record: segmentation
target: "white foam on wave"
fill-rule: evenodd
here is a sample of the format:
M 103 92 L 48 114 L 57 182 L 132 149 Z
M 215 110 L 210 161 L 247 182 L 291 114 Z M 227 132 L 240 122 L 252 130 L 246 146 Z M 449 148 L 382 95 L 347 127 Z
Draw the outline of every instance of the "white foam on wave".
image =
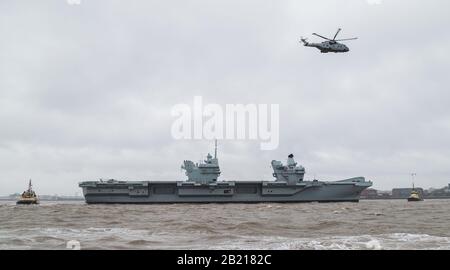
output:
M 108 248 L 111 244 L 111 242 L 120 243 L 126 243 L 130 241 L 141 240 L 147 238 L 151 238 L 151 233 L 146 230 L 139 230 L 123 228 L 96 228 L 92 227 L 79 229 L 75 228 L 60 228 L 56 227 L 52 228 L 43 228 L 35 227 L 37 228 L 15 229 L 7 230 L 3 233 L 9 237 L 0 237 L 0 246 L 5 245 L 13 249 L 15 245 L 7 244 L 16 241 L 22 241 L 20 246 L 16 248 L 24 248 L 33 247 L 40 248 L 48 246 L 50 248 L 57 248 L 57 246 L 64 246 L 67 241 L 75 240 L 81 242 L 83 248 L 83 244 L 87 244 L 88 248 Z
M 44 228 L 34 227 L 36 228 L 17 229 L 13 229 L 5 231 L 5 235 L 9 235 L 8 239 L 2 239 L 0 232 L 0 247 L 19 248 L 19 249 L 30 248 L 58 248 L 64 245 L 68 241 L 74 240 L 81 242 L 81 248 L 96 249 L 133 249 L 137 247 L 132 243 L 143 243 L 139 248 L 151 249 L 166 248 L 185 248 L 187 249 L 192 248 L 203 249 L 206 242 L 201 243 L 200 237 L 191 233 L 175 233 L 164 231 L 152 232 L 154 231 L 140 229 L 91 227 L 85 228 L 60 228 L 56 227 L 50 228 Z M 6 243 L 11 243 L 15 240 L 26 240 L 25 244 L 21 244 L 17 246 Z M 55 243 L 56 240 L 60 242 Z M 149 244 L 144 243 L 149 242 Z
M 373 235 L 343 236 L 330 236 L 310 238 L 302 238 L 275 236 L 259 236 L 237 235 L 217 237 L 209 239 L 191 232 L 172 232 L 164 231 L 154 232 L 142 229 L 88 227 L 90 228 L 35 228 L 6 230 L 0 230 L 0 248 L 21 248 L 31 247 L 40 248 L 56 248 L 63 246 L 65 241 L 76 240 L 81 242 L 82 248 L 102 249 L 119 248 L 136 248 L 132 243 L 138 240 L 141 244 L 138 248 L 156 249 L 255 249 L 298 250 L 302 249 L 323 250 L 341 250 L 364 249 L 376 250 L 385 249 L 450 249 L 450 237 L 435 236 L 426 234 L 396 233 Z
M 369 249 L 379 250 L 382 249 L 382 245 L 381 244 L 378 240 L 374 239 L 366 243 L 366 248 Z
M 371 235 L 349 236 L 338 236 L 314 238 L 294 238 L 278 237 L 244 237 L 237 241 L 229 242 L 225 242 L 217 248 L 220 249 L 283 249 L 302 249 L 325 250 L 351 250 L 355 249 L 359 250 L 364 249 L 376 250 L 387 249 L 450 249 L 450 237 L 445 237 L 433 236 L 425 234 L 393 233 L 391 234 Z

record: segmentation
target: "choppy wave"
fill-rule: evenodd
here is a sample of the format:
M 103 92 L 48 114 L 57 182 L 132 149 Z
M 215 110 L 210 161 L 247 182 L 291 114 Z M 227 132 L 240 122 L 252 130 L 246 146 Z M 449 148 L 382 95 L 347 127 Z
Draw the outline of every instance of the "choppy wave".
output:
M 231 249 L 270 249 L 295 250 L 302 249 L 325 250 L 356 250 L 368 249 L 372 250 L 393 249 L 450 249 L 450 237 L 444 237 L 432 236 L 424 234 L 394 233 L 393 234 L 375 235 L 345 236 L 341 236 L 318 238 L 311 239 L 309 238 L 300 238 L 296 239 L 279 237 L 265 237 L 258 239 L 247 239 L 244 241 L 224 244 L 218 248 Z M 258 243 L 252 243 L 252 240 Z
M 69 241 L 80 244 L 81 249 L 276 249 L 313 249 L 317 250 L 326 249 L 450 249 L 450 201 L 440 201 L 436 200 L 415 204 L 409 204 L 399 201 L 380 201 L 353 203 L 325 204 L 269 204 L 249 205 L 245 204 L 227 205 L 216 204 L 200 205 L 118 205 L 52 204 L 35 207 L 19 207 L 12 205 L 0 205 L 0 249 L 66 249 Z
M 311 238 L 293 238 L 274 236 L 226 236 L 212 235 L 203 241 L 195 241 L 201 239 L 200 235 L 195 236 L 183 234 L 154 233 L 144 230 L 133 230 L 121 228 L 89 228 L 83 229 L 51 228 L 38 228 L 27 230 L 20 230 L 21 236 L 17 235 L 18 231 L 0 231 L 0 248 L 7 249 L 51 248 L 56 249 L 66 248 L 67 242 L 73 240 L 79 241 L 82 249 L 176 249 L 180 248 L 199 249 L 254 249 L 283 250 L 342 250 L 367 249 L 371 250 L 394 249 L 450 249 L 450 237 L 443 237 L 424 234 L 397 233 L 374 235 L 338 236 Z

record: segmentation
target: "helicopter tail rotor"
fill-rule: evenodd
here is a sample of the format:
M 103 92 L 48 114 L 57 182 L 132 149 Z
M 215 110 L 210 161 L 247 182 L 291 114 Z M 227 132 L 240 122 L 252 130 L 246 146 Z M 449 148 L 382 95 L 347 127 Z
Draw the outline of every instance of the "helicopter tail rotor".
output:
M 310 43 L 307 42 L 307 38 L 305 38 L 301 37 L 301 42 L 303 42 L 304 46 L 306 46 Z

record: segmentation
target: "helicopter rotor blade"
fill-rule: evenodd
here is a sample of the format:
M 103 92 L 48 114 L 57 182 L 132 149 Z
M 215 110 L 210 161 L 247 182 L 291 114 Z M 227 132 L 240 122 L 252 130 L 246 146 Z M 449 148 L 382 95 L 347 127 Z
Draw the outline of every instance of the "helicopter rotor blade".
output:
M 324 39 L 331 41 L 331 39 L 324 37 L 315 33 L 312 34 L 315 35 Z
M 344 39 L 334 40 L 337 41 L 341 41 L 354 40 L 359 39 L 356 37 L 354 38 L 350 38 Z
M 334 40 L 335 40 L 337 36 L 342 29 L 340 28 L 339 28 L 336 33 L 333 39 Z

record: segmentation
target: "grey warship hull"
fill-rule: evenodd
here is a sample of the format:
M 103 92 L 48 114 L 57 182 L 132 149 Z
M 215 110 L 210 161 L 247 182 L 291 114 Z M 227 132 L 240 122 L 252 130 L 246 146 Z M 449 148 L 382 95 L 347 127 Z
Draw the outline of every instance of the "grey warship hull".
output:
M 101 203 L 132 203 L 136 204 L 165 203 L 253 203 L 272 202 L 283 203 L 306 202 L 358 202 L 362 191 L 372 185 L 371 181 L 366 181 L 363 176 L 339 181 L 302 181 L 294 183 L 279 181 L 219 181 L 212 183 L 201 183 L 182 181 L 96 181 L 82 182 L 78 185 L 82 188 L 86 202 L 90 204 Z

